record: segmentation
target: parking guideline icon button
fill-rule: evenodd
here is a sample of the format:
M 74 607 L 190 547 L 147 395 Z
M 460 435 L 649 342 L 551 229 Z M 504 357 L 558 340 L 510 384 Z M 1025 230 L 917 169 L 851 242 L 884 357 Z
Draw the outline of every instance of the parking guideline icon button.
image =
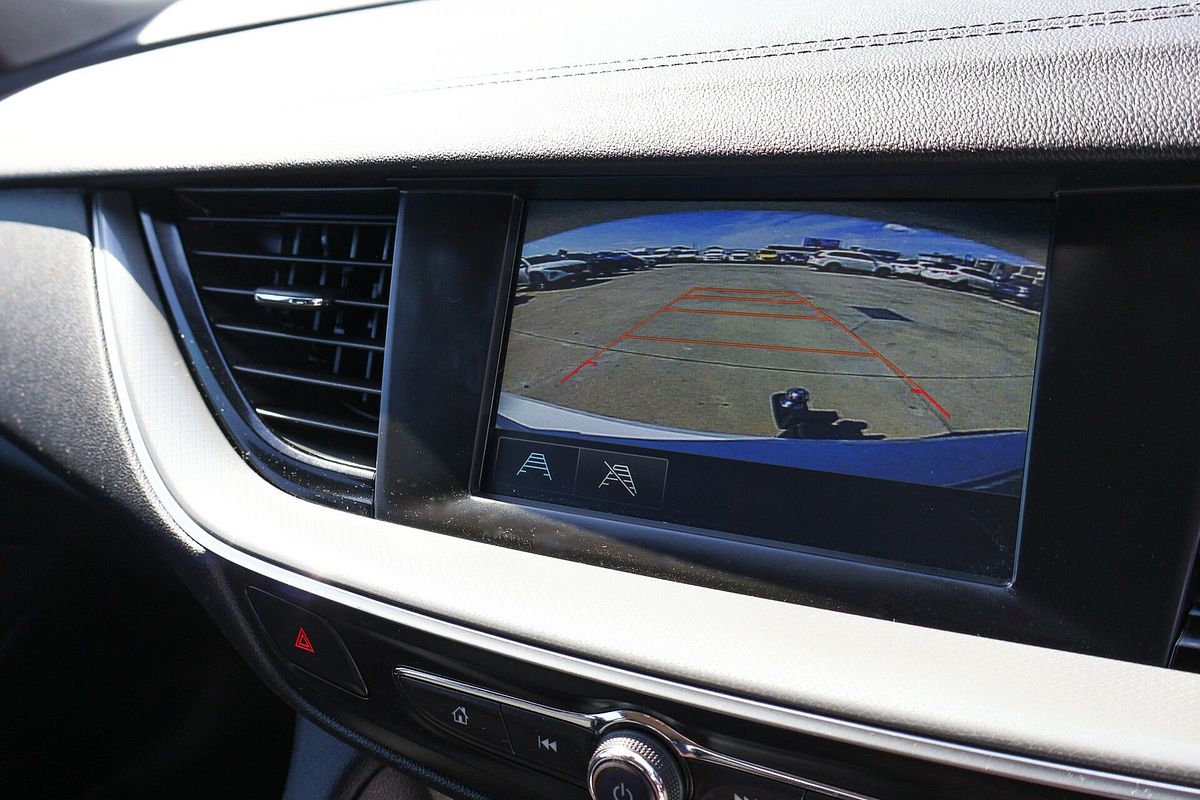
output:
M 568 495 L 574 491 L 579 448 L 505 436 L 500 438 L 492 477 L 497 483 L 530 490 Z
M 576 479 L 575 495 L 581 497 L 623 504 L 658 508 L 662 506 L 667 476 L 668 460 L 619 452 L 588 449 L 581 449 L 579 459 L 579 467 Z

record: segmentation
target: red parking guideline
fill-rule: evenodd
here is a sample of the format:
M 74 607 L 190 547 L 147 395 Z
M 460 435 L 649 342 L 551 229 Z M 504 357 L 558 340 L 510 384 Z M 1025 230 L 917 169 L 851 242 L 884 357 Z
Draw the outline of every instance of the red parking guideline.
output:
M 691 294 L 689 293 L 684 295 L 682 299 L 699 299 L 744 302 L 771 303 L 777 304 L 794 305 L 800 304 L 809 305 L 805 302 L 798 300 L 781 299 L 773 297 L 754 297 L 723 295 L 699 294 Z
M 828 322 L 827 318 L 814 315 L 803 315 L 762 312 L 728 311 L 713 309 L 699 309 L 670 307 L 665 312 L 674 313 L 684 313 L 751 317 L 793 319 Z
M 792 292 L 791 294 L 801 300 L 838 327 L 845 333 L 880 359 L 892 371 L 909 385 L 912 391 L 922 396 L 940 413 L 948 419 L 952 416 L 926 391 L 913 379 L 862 338 L 839 321 L 798 293 Z
M 874 353 L 862 351 L 853 351 L 766 344 L 735 342 L 715 340 L 705 340 L 654 336 L 630 335 L 623 338 L 641 341 L 658 341 L 665 342 L 754 349 L 825 354 L 844 356 L 852 356 L 872 358 L 877 357 Z
M 831 315 L 798 293 L 784 290 L 764 290 L 718 287 L 692 287 L 631 327 L 609 343 L 598 349 L 559 381 L 561 386 L 587 366 L 598 366 L 596 359 L 625 339 L 742 348 L 848 356 L 878 358 L 897 376 L 908 384 L 912 392 L 920 395 L 948 420 L 952 415 L 913 379 L 865 340 Z M 832 323 L 867 351 L 856 351 L 681 338 L 635 335 L 636 331 L 660 315 L 667 312 L 680 313 L 715 314 L 738 316 L 799 319 Z M 675 304 L 684 299 L 750 302 L 805 305 L 814 311 L 815 315 L 797 315 L 682 308 L 672 308 Z M 721 292 L 733 294 L 693 294 L 693 292 Z M 779 295 L 795 298 L 785 299 Z
M 691 290 L 685 292 L 637 323 L 615 339 L 594 352 L 578 366 L 560 380 L 560 386 L 581 371 L 586 365 L 597 365 L 595 359 L 612 348 L 619 342 L 667 310 L 675 303 L 684 298 Z

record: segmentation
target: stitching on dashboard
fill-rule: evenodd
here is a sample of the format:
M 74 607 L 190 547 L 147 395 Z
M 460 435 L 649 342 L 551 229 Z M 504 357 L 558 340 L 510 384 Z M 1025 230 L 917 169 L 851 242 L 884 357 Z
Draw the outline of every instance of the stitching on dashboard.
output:
M 434 81 L 400 90 L 400 94 L 507 84 L 675 67 L 813 54 L 818 53 L 1043 32 L 1159 21 L 1200 16 L 1200 3 L 1191 2 L 973 24 L 801 41 L 653 56 L 491 73 Z
M 1130 16 L 1140 14 L 1154 15 L 1132 20 L 1119 20 L 1106 21 L 1098 24 L 1118 24 L 1128 21 L 1150 21 L 1180 16 L 1171 12 L 1187 8 L 1192 12 L 1181 16 L 1192 16 L 1200 12 L 1200 4 L 1191 2 L 1075 14 L 1028 18 L 1019 20 L 999 21 L 952 26 L 818 39 L 742 47 L 688 52 L 546 67 L 478 74 L 472 77 L 477 79 L 532 74 L 561 70 L 581 70 L 607 66 L 628 65 L 651 61 L 663 61 L 714 55 L 719 56 L 739 52 L 750 53 L 761 50 L 773 50 L 796 47 L 801 48 L 825 44 L 914 36 L 918 38 L 896 43 L 901 44 L 922 41 L 937 41 L 946 38 L 965 38 L 960 36 L 922 36 L 929 34 L 937 34 L 976 30 L 983 28 L 1006 28 L 1023 25 L 1036 26 L 1025 30 L 999 30 L 994 34 L 1032 32 L 1070 27 L 1085 27 L 1087 23 L 1048 26 L 1044 23 L 1060 23 L 1071 20 L 1079 21 L 1102 16 Z M 1168 12 L 1161 16 L 1156 12 Z

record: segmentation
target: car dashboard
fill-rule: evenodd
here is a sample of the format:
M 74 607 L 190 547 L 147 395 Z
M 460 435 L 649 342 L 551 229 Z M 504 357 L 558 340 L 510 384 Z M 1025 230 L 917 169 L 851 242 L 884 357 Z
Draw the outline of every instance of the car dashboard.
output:
M 1200 595 L 1196 506 L 1200 475 L 1200 389 L 1187 355 L 1199 339 L 1197 101 L 1200 5 L 891 3 L 495 3 L 425 0 L 199 36 L 74 69 L 0 97 L 0 429 L 16 454 L 102 506 L 196 598 L 240 657 L 316 736 L 450 797 L 621 800 L 903 800 L 907 798 L 1200 798 Z M 297 738 L 286 797 L 303 798 L 300 776 L 322 769 Z

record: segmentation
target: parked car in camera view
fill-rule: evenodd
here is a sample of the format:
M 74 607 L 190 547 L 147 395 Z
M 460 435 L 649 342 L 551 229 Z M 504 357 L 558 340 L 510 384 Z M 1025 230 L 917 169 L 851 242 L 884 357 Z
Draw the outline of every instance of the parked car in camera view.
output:
M 526 287 L 533 290 L 540 290 L 584 281 L 591 274 L 587 262 L 579 259 L 571 259 L 549 254 L 521 259 L 517 279 L 518 287 Z
M 966 277 L 969 289 L 990 293 L 994 290 L 996 282 L 995 277 L 987 270 L 974 267 L 960 267 L 959 272 Z
M 561 258 L 582 261 L 587 265 L 592 275 L 599 276 L 610 276 L 623 271 L 631 271 L 644 268 L 645 264 L 630 254 L 617 251 L 571 252 L 561 250 L 556 254 Z
M 746 262 L 752 259 L 752 255 L 751 251 L 743 249 L 730 250 L 727 256 L 727 260 L 731 262 Z
M 617 271 L 625 270 L 630 271 L 640 271 L 646 269 L 648 265 L 644 261 L 628 251 L 600 251 L 594 254 L 597 259 L 616 267 Z
M 999 299 L 1008 300 L 1029 308 L 1041 308 L 1044 294 L 1044 282 L 1029 276 L 1017 274 L 1003 280 L 997 280 L 992 291 L 993 296 Z
M 995 288 L 996 281 L 989 273 L 984 270 L 972 267 L 941 265 L 935 265 L 927 268 L 921 272 L 921 279 L 933 285 L 939 285 L 962 290 L 976 290 L 990 292 Z
M 779 256 L 778 263 L 783 264 L 806 264 L 809 258 L 822 248 L 791 244 L 768 244 L 764 249 L 776 252 Z
M 762 263 L 778 263 L 780 260 L 780 254 L 776 251 L 768 248 L 764 248 L 757 251 L 754 256 L 755 260 Z
M 932 265 L 929 263 L 910 258 L 902 258 L 889 262 L 896 277 L 913 280 L 919 280 L 922 271 Z
M 630 254 L 636 257 L 648 266 L 657 266 L 664 262 L 667 254 L 669 253 L 669 248 L 641 247 L 628 251 Z
M 725 260 L 726 255 L 724 249 L 720 247 L 709 247 L 702 252 L 700 260 L 704 262 L 720 262 Z
M 699 260 L 699 252 L 693 248 L 682 246 L 671 247 L 669 252 L 668 261 L 675 263 L 688 262 L 693 262 Z
M 556 255 L 560 259 L 583 262 L 586 266 L 588 273 L 593 276 L 607 276 L 619 271 L 618 265 L 603 258 L 597 253 L 591 252 L 582 252 L 559 250 Z
M 958 267 L 951 265 L 939 263 L 933 263 L 925 266 L 920 273 L 920 280 L 930 284 L 963 289 L 967 288 L 967 279 L 959 273 Z
M 867 273 L 882 277 L 893 275 L 893 269 L 889 264 L 879 261 L 873 257 L 858 251 L 838 250 L 820 251 L 807 262 L 819 271 L 850 271 Z

